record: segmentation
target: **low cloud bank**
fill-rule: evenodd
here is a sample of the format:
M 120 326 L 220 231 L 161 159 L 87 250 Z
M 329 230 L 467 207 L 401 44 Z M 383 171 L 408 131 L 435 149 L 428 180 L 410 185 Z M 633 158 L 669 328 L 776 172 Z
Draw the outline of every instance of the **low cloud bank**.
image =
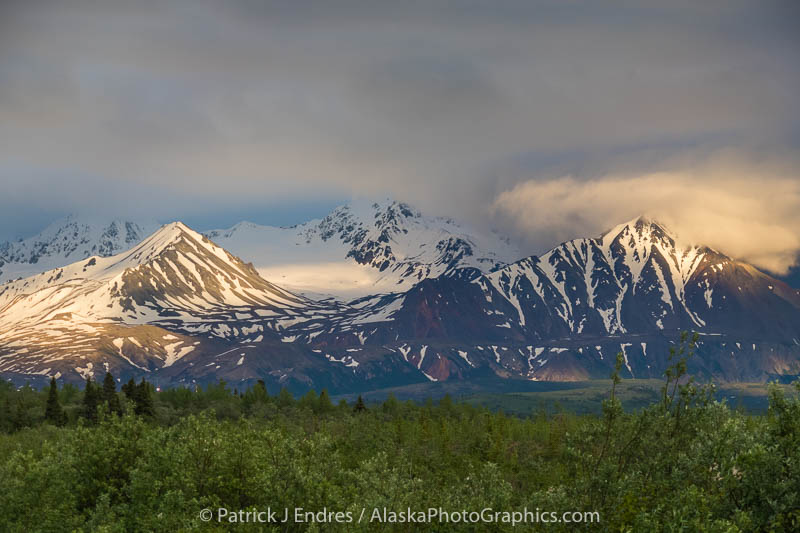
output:
M 504 221 L 533 247 L 552 246 L 567 239 L 592 235 L 639 215 L 648 215 L 664 223 L 684 241 L 708 246 L 777 274 L 784 274 L 796 263 L 800 247 L 800 184 L 797 161 L 784 158 L 751 158 L 730 154 L 718 154 L 699 162 L 684 163 L 669 170 L 652 169 L 645 172 L 618 172 L 589 178 L 570 176 L 527 180 L 497 195 L 491 208 L 495 216 Z

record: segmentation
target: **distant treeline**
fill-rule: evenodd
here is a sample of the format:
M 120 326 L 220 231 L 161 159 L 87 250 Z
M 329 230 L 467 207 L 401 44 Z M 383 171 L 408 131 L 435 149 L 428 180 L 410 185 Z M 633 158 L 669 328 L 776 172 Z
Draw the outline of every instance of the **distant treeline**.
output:
M 0 432 L 10 433 L 44 424 L 59 426 L 95 425 L 102 418 L 111 415 L 135 414 L 150 422 L 165 425 L 172 425 L 187 416 L 213 410 L 217 419 L 237 420 L 242 417 L 268 418 L 288 409 L 307 409 L 316 414 L 321 414 L 352 409 L 356 411 L 366 410 L 366 405 L 360 396 L 352 405 L 343 400 L 334 405 L 326 389 L 318 393 L 312 389 L 297 399 L 286 388 L 271 396 L 260 379 L 255 386 L 244 390 L 232 388 L 223 380 L 201 387 L 156 389 L 153 384 L 143 379 L 138 382 L 132 379 L 117 389 L 117 382 L 112 374 L 107 371 L 101 384 L 88 377 L 82 389 L 68 382 L 59 388 L 55 378 L 51 378 L 50 385 L 39 391 L 29 386 L 16 387 L 11 382 L 0 380 Z M 398 403 L 390 397 L 389 403 Z M 453 402 L 449 397 L 444 402 Z
M 618 370 L 600 416 L 537 413 L 513 417 L 445 399 L 418 404 L 389 398 L 380 404 L 332 402 L 325 391 L 296 398 L 284 390 L 270 395 L 262 383 L 241 392 L 221 383 L 196 390 L 171 388 L 157 393 L 147 381 L 128 382 L 118 391 L 112 375 L 97 383 L 88 380 L 83 390 L 69 385 L 37 391 L 0 384 L 0 531 L 23 532 L 48 531 L 123 532 L 156 531 L 230 531 L 231 524 L 202 520 L 202 509 L 257 510 L 293 508 L 349 512 L 357 517 L 362 509 L 481 511 L 599 512 L 600 523 L 581 525 L 560 522 L 534 525 L 538 531 L 800 531 L 800 399 L 785 397 L 778 387 L 771 389 L 769 413 L 751 417 L 714 400 L 712 385 L 698 386 L 686 376 L 686 363 L 695 342 L 684 335 L 657 402 L 635 413 L 624 413 L 617 394 Z M 508 531 L 521 529 L 502 523 L 467 526 L 451 523 L 426 525 L 366 522 L 313 525 L 307 523 L 246 526 L 243 530 L 264 531 Z

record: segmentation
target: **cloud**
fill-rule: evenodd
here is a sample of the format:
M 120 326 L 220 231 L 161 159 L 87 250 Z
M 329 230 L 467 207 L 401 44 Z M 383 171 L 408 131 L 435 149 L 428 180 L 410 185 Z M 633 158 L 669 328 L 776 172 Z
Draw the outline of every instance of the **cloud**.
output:
M 795 264 L 800 250 L 800 167 L 796 158 L 784 155 L 755 157 L 723 149 L 699 160 L 671 159 L 642 172 L 622 171 L 589 178 L 569 176 L 524 181 L 496 196 L 492 209 L 495 215 L 506 222 L 534 246 L 553 245 L 571 238 L 590 236 L 640 215 L 647 215 L 662 222 L 686 243 L 702 244 L 775 273 L 784 274 Z
M 24 204 L 36 213 L 120 209 L 163 218 L 190 217 L 198 221 L 209 211 L 289 205 L 335 197 L 389 195 L 417 204 L 424 211 L 489 223 L 488 208 L 496 194 L 558 162 L 589 162 L 598 169 L 623 152 L 655 151 L 662 158 L 674 152 L 676 144 L 706 143 L 718 147 L 732 140 L 741 145 L 799 142 L 788 138 L 799 129 L 796 96 L 800 91 L 799 35 L 794 29 L 798 2 L 747 0 L 700 2 L 620 1 L 607 6 L 560 0 L 435 1 L 417 2 L 202 0 L 29 2 L 0 2 L 0 211 L 23 213 L 15 207 Z M 581 179 L 579 169 L 569 168 L 564 172 Z

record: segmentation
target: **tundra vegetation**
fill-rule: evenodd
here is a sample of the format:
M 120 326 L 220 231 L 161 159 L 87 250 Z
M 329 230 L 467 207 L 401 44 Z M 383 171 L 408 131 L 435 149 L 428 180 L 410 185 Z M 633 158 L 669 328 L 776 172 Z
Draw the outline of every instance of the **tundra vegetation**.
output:
M 600 524 L 551 523 L 537 527 L 550 531 L 800 531 L 800 399 L 772 386 L 766 415 L 750 415 L 714 399 L 714 386 L 696 383 L 685 373 L 696 339 L 684 333 L 675 351 L 658 400 L 644 408 L 625 412 L 617 395 L 621 354 L 600 415 L 534 412 L 524 416 L 509 416 L 445 397 L 435 403 L 400 402 L 391 396 L 382 403 L 332 403 L 326 390 L 295 398 L 285 390 L 268 392 L 262 383 L 242 392 L 220 383 L 196 390 L 177 388 L 156 392 L 150 383 L 129 381 L 119 391 L 112 376 L 97 383 L 88 379 L 84 388 L 54 383 L 42 391 L 0 383 L 0 532 L 66 531 L 104 532 L 249 530 L 256 531 L 413 531 L 431 529 L 412 524 L 384 523 L 233 525 L 199 518 L 203 508 L 240 510 L 291 509 L 351 511 L 357 518 L 363 508 L 472 510 L 597 511 Z M 433 526 L 438 531 L 512 531 L 510 524 L 484 524 L 478 527 L 444 523 Z

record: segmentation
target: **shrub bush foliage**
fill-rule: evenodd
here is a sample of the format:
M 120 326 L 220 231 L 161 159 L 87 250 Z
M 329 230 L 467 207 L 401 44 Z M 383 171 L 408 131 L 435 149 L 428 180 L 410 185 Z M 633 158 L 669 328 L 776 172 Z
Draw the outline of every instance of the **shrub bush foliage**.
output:
M 625 413 L 615 393 L 623 358 L 619 356 L 611 390 L 601 416 L 532 413 L 529 417 L 512 417 L 444 399 L 419 405 L 390 397 L 381 404 L 333 404 L 325 390 L 295 399 L 284 390 L 271 396 L 261 382 L 245 392 L 233 391 L 223 382 L 196 391 L 181 388 L 155 392 L 147 382 L 129 382 L 120 393 L 108 378 L 100 385 L 88 381 L 88 394 L 70 385 L 38 391 L 0 383 L 0 531 L 21 532 L 44 531 L 126 532 L 153 531 L 229 531 L 231 524 L 201 521 L 200 509 L 263 510 L 301 507 L 308 510 L 352 511 L 357 517 L 362 508 L 476 510 L 598 511 L 601 523 L 582 525 L 555 523 L 536 526 L 546 531 L 800 531 L 800 401 L 772 387 L 768 414 L 753 417 L 713 400 L 713 385 L 698 385 L 684 374 L 697 339 L 683 335 L 665 379 L 660 402 L 638 412 Z M 239 526 L 244 530 L 405 531 L 514 530 L 507 524 L 476 525 L 350 524 L 267 524 Z

